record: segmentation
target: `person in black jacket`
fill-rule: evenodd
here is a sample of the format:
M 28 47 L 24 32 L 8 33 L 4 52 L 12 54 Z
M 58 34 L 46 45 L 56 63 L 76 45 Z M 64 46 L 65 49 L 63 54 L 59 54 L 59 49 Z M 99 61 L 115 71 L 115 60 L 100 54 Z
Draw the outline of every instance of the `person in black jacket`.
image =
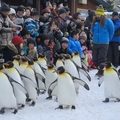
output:
M 3 53 L 3 58 L 5 61 L 5 62 L 9 61 L 13 61 L 13 56 L 18 55 L 24 55 L 24 52 L 22 51 L 23 43 L 25 41 L 21 40 L 23 39 L 18 36 L 14 36 L 12 39 L 12 43 L 6 44 L 8 45 L 4 48 Z
M 91 34 L 92 36 L 91 32 L 91 28 L 93 20 L 95 16 L 95 12 L 91 10 L 89 10 L 88 15 L 88 17 L 86 19 L 85 24 L 84 22 L 85 28 L 84 32 L 85 31 L 87 35 L 87 40 L 86 44 L 88 49 L 91 50 L 92 49 L 91 40 L 90 42 L 91 38 Z
M 56 52 L 54 56 L 54 64 L 56 64 L 56 62 L 59 57 L 60 56 L 64 56 L 68 54 L 69 54 L 68 51 L 68 38 L 64 37 L 63 36 L 61 43 L 61 48 L 58 50 Z

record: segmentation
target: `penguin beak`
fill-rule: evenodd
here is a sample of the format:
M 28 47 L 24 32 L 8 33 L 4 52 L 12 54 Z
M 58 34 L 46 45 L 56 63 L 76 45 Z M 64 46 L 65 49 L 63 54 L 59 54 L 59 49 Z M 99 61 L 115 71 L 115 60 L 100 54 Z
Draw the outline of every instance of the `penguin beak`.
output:
M 59 70 L 56 70 L 52 72 L 54 73 L 56 73 L 54 72 L 59 73 Z
M 10 65 L 6 63 L 2 64 L 5 66 L 9 66 Z

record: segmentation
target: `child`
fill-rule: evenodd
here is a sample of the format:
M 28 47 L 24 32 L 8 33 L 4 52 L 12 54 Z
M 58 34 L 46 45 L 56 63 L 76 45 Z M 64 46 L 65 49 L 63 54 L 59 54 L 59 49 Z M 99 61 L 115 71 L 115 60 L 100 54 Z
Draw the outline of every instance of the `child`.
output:
M 38 54 L 43 53 L 45 54 L 47 59 L 47 63 L 53 62 L 53 47 L 55 47 L 51 44 L 52 45 L 49 44 L 50 40 L 49 35 L 45 34 L 44 33 L 41 37 L 41 45 L 38 46 Z
M 27 41 L 27 46 L 28 48 L 27 53 L 27 57 L 32 58 L 37 58 L 37 52 L 35 48 L 35 42 L 32 38 L 28 38 Z
M 82 50 L 84 58 L 84 62 L 89 69 L 91 69 L 91 68 L 93 64 L 92 57 L 92 55 L 91 50 L 90 52 L 86 46 L 86 40 L 85 36 L 80 36 L 80 41 L 82 48 Z
M 70 35 L 68 45 L 68 50 L 69 54 L 74 55 L 74 52 L 78 52 L 78 53 L 81 59 L 83 57 L 82 52 L 82 50 L 80 42 L 78 41 L 79 39 L 79 33 L 76 29 L 76 31 L 72 31 L 71 33 L 71 37 Z
M 57 49 L 55 56 L 54 54 L 54 63 L 55 65 L 58 58 L 58 55 L 64 56 L 68 54 L 68 38 L 64 37 L 63 37 L 61 41 L 61 47 L 58 51 Z M 57 55 L 56 56 L 56 54 L 57 54 Z

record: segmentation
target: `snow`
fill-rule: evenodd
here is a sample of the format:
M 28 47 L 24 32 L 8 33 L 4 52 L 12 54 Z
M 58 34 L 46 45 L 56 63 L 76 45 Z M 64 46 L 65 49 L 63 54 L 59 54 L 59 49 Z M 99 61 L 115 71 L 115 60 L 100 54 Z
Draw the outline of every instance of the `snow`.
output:
M 58 107 L 58 104 L 54 99 L 50 100 L 46 100 L 47 94 L 41 95 L 39 96 L 35 106 L 33 107 L 31 106 L 30 108 L 29 104 L 26 104 L 25 108 L 19 110 L 17 114 L 11 114 L 12 110 L 6 110 L 5 114 L 1 115 L 0 116 L 0 120 L 120 120 L 120 103 L 111 101 L 109 103 L 105 103 L 101 102 L 105 99 L 104 96 L 104 85 L 103 83 L 101 87 L 98 87 L 98 80 L 95 76 L 96 70 L 91 70 L 89 73 L 92 79 L 92 81 L 90 82 L 84 77 L 82 77 L 88 84 L 90 88 L 90 91 L 88 91 L 82 87 L 80 87 L 79 93 L 77 97 L 76 109 L 74 110 L 69 109 L 59 110 L 55 110 L 56 107 Z

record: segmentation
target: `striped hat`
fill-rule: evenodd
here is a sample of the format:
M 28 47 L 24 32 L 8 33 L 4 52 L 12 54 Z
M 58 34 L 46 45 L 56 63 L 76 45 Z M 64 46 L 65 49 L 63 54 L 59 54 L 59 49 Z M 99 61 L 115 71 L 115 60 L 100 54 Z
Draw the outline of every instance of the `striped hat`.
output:
M 98 5 L 100 6 L 96 9 L 96 15 L 104 15 L 104 9 L 102 5 Z

